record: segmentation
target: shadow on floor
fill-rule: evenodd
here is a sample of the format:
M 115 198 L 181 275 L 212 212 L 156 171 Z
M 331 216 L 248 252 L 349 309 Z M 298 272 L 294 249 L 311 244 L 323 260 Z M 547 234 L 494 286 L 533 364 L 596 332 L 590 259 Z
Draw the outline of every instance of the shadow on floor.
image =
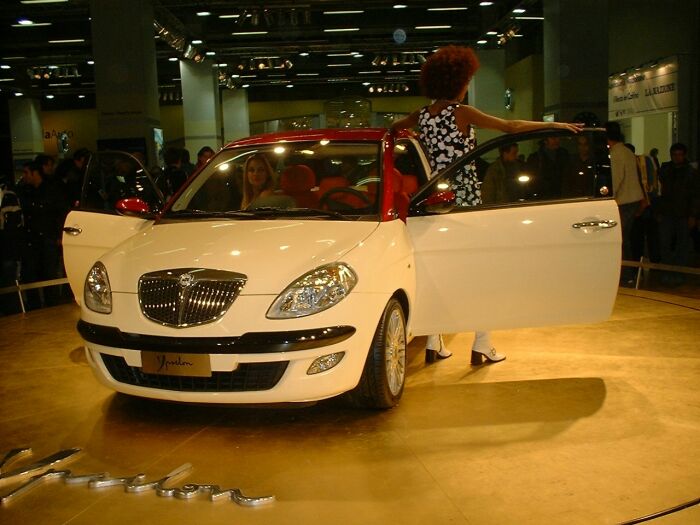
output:
M 203 427 L 233 428 L 243 433 L 277 433 L 294 434 L 296 428 L 306 433 L 310 427 L 327 436 L 345 435 L 349 432 L 377 432 L 408 428 L 412 431 L 459 427 L 475 427 L 529 423 L 545 424 L 558 422 L 569 423 L 595 414 L 603 405 L 606 395 L 605 382 L 599 378 L 562 378 L 553 379 L 471 384 L 442 385 L 412 388 L 406 391 L 399 407 L 386 411 L 350 409 L 337 398 L 304 407 L 240 407 L 184 404 L 143 399 L 117 394 L 109 398 L 103 407 L 103 417 L 94 425 L 101 428 L 98 435 L 118 435 L 123 430 L 157 434 L 166 429 L 171 431 L 177 428 L 187 434 Z

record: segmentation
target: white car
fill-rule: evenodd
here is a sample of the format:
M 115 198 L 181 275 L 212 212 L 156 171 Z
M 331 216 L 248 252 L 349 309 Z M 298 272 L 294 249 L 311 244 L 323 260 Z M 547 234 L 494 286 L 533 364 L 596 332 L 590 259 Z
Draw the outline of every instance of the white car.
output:
M 77 328 L 85 342 L 88 360 L 98 379 L 109 388 L 131 395 L 175 401 L 242 404 L 308 402 L 345 394 L 357 405 L 380 408 L 395 406 L 402 394 L 406 371 L 406 344 L 417 335 L 598 321 L 609 317 L 617 290 L 621 244 L 618 209 L 608 193 L 609 161 L 603 131 L 590 129 L 578 134 L 542 131 L 493 139 L 433 178 L 419 142 L 409 133 L 393 136 L 383 129 L 291 131 L 249 138 L 227 145 L 164 206 L 156 185 L 134 157 L 124 153 L 103 153 L 91 159 L 80 209 L 71 212 L 65 222 L 63 243 L 66 271 L 82 314 Z M 241 209 L 246 159 L 262 154 L 274 171 L 273 189 Z M 457 177 L 471 161 L 490 194 L 484 205 L 473 207 L 456 206 Z M 514 143 L 526 160 L 503 161 Z M 549 141 L 559 145 L 553 157 L 542 150 Z M 589 156 L 578 156 L 585 141 Z

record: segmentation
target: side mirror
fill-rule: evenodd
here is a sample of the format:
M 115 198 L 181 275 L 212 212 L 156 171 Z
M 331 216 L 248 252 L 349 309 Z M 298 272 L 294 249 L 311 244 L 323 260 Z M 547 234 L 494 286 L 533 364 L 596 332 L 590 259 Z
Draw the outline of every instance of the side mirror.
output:
M 442 214 L 450 212 L 453 208 L 456 197 L 453 191 L 449 190 L 444 191 L 440 191 L 430 194 L 425 200 L 420 203 L 420 205 L 426 212 L 433 213 Z
M 134 216 L 143 218 L 147 218 L 153 214 L 148 203 L 138 198 L 128 198 L 122 199 L 116 202 L 115 208 L 118 213 L 127 216 Z

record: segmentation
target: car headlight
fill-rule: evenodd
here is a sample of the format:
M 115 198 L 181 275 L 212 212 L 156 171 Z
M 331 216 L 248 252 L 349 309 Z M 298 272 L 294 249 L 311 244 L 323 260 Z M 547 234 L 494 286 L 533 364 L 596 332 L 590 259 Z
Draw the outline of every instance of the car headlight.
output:
M 100 262 L 96 262 L 88 273 L 85 283 L 84 290 L 84 295 L 85 305 L 91 310 L 100 313 L 109 314 L 112 310 L 112 298 L 111 289 L 107 272 L 105 266 Z
M 344 263 L 333 263 L 328 265 L 321 266 L 302 276 L 286 288 L 277 298 L 270 307 L 266 316 L 271 319 L 297 318 L 314 314 L 330 308 L 347 296 L 357 283 L 357 277 L 354 271 Z

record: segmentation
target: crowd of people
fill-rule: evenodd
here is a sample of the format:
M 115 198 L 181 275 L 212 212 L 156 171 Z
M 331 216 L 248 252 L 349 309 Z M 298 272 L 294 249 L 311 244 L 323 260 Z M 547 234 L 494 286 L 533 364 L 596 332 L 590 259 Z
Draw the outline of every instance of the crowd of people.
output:
M 54 280 L 65 276 L 62 260 L 62 229 L 69 210 L 80 206 L 81 193 L 91 152 L 87 149 L 82 148 L 75 151 L 73 155 L 58 162 L 50 155 L 40 154 L 23 165 L 21 178 L 15 183 L 13 176 L 1 181 L 0 188 L 0 288 L 11 287 L 17 282 L 24 283 Z M 165 198 L 174 194 L 193 172 L 199 169 L 214 155 L 214 150 L 206 145 L 198 151 L 196 164 L 190 163 L 188 150 L 181 148 L 167 148 L 165 152 L 166 167 L 157 179 Z M 27 291 L 27 305 L 30 309 L 71 299 L 70 293 L 57 286 L 51 286 L 44 289 Z M 0 313 L 15 313 L 18 307 L 16 296 L 0 294 Z
M 157 178 L 157 183 L 161 191 L 166 198 L 173 196 L 192 174 L 202 168 L 215 153 L 213 149 L 208 146 L 204 146 L 198 151 L 196 164 L 193 164 L 190 159 L 190 154 L 188 150 L 184 148 L 169 147 L 163 151 L 163 159 L 165 166 L 164 170 Z
M 623 259 L 629 261 L 639 261 L 644 255 L 652 262 L 675 266 L 686 266 L 690 264 L 690 256 L 693 250 L 693 239 L 698 240 L 698 221 L 700 217 L 700 175 L 688 158 L 686 145 L 679 142 L 672 145 L 669 150 L 670 161 L 660 164 L 652 149 L 649 156 L 635 154 L 635 147 L 629 143 L 625 143 L 619 123 L 612 121 L 605 124 L 609 144 L 613 185 L 613 193 L 618 205 L 622 229 Z M 661 275 L 661 283 L 671 286 L 682 284 L 686 279 L 682 272 L 664 271 Z M 621 274 L 621 285 L 634 286 L 635 267 L 624 267 Z
M 15 186 L 12 181 L 6 181 L 2 188 L 0 239 L 2 250 L 0 288 L 13 285 L 17 281 L 24 283 L 53 280 L 64 276 L 61 243 L 63 223 L 70 209 L 79 205 L 80 193 L 90 152 L 86 149 L 78 149 L 73 155 L 57 164 L 53 157 L 43 154 L 37 155 L 34 160 L 24 163 L 21 178 Z M 32 290 L 27 295 L 28 307 L 32 308 L 61 301 L 64 294 L 60 288 L 51 286 L 43 290 Z M 16 301 L 6 295 L 0 298 L 3 310 L 14 310 Z

